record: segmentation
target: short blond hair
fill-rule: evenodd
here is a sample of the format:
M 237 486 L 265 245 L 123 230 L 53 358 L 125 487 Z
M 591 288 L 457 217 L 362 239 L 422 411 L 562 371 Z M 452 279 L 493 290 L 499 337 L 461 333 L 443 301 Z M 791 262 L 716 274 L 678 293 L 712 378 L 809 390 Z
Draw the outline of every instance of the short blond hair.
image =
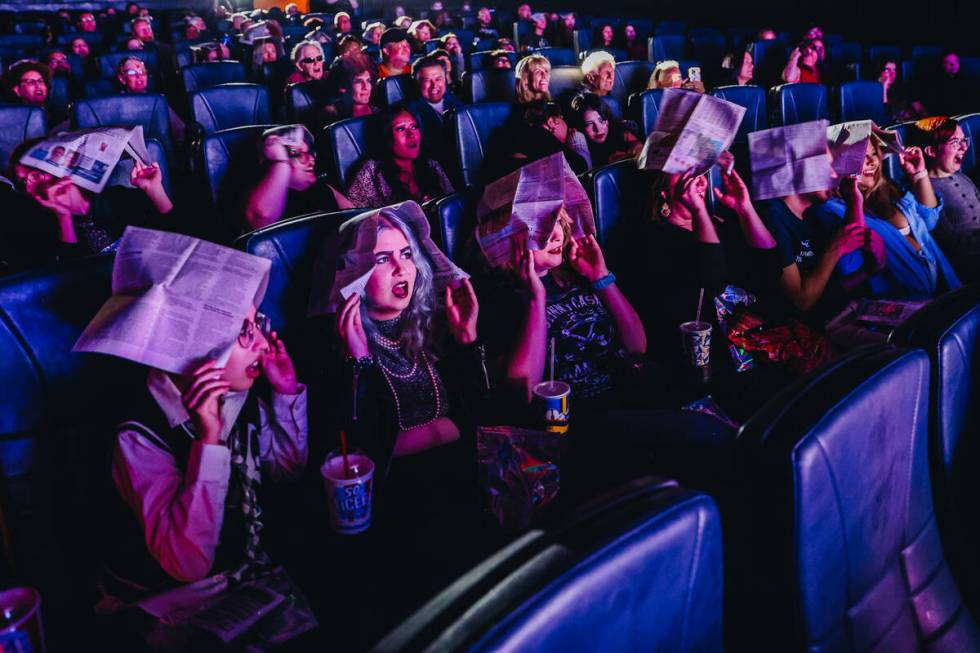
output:
M 663 88 L 662 83 L 664 74 L 672 68 L 676 68 L 680 71 L 680 65 L 678 61 L 674 60 L 665 60 L 657 63 L 657 64 L 650 77 L 647 88 L 650 89 L 658 89 Z

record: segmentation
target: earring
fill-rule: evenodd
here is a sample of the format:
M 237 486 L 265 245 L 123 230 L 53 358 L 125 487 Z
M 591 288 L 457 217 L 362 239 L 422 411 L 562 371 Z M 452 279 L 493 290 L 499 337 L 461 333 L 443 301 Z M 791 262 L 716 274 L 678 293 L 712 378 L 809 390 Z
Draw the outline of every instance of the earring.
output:
M 671 210 L 669 205 L 667 202 L 663 202 L 660 209 L 660 213 L 664 218 L 668 218 L 671 214 Z

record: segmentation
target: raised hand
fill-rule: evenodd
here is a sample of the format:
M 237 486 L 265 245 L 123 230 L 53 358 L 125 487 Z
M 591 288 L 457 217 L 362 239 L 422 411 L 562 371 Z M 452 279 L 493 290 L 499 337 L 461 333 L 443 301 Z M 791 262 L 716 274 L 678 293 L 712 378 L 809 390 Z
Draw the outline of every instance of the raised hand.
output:
M 348 355 L 352 358 L 359 359 L 370 356 L 366 335 L 362 324 L 360 310 L 360 296 L 356 293 L 346 300 L 337 318 L 337 328 Z
M 134 165 L 131 173 L 130 180 L 133 186 L 139 188 L 145 192 L 149 192 L 162 189 L 162 174 L 158 163 L 154 162 L 149 165 L 143 165 L 138 159 L 134 159 Z
M 840 182 L 839 188 L 842 198 L 855 218 L 851 222 L 865 227 L 864 216 L 864 197 L 857 176 L 854 175 L 843 178 Z
M 531 294 L 532 298 L 537 299 L 543 299 L 546 293 L 542 282 L 535 269 L 533 257 L 533 253 L 528 244 L 525 233 L 524 238 L 519 237 L 515 237 L 514 249 L 515 257 L 515 267 L 518 277 Z
M 707 211 L 705 202 L 706 182 L 702 176 L 694 176 L 692 171 L 688 170 L 682 175 L 672 187 L 671 195 L 673 200 L 682 204 L 692 213 L 697 214 L 703 211 Z
M 222 378 L 224 368 L 215 367 L 216 361 L 210 359 L 192 372 L 190 381 L 181 396 L 183 404 L 194 423 L 199 439 L 206 444 L 218 444 L 223 423 L 220 414 L 220 398 L 228 392 L 230 384 Z
M 270 162 L 288 162 L 289 158 L 288 151 L 279 136 L 270 136 L 265 141 L 263 150 L 263 154 L 266 160 Z
M 717 200 L 736 213 L 743 212 L 751 205 L 751 197 L 746 185 L 738 173 L 732 167 L 729 172 L 727 166 L 721 176 L 724 191 L 715 187 L 714 194 Z
M 286 395 L 295 395 L 298 391 L 298 383 L 293 363 L 287 351 L 283 342 L 278 336 L 277 331 L 272 331 L 267 338 L 269 348 L 263 353 L 261 363 L 263 372 L 274 392 Z
M 916 146 L 907 148 L 904 153 L 900 158 L 901 165 L 906 174 L 910 177 L 917 175 L 921 175 L 926 170 L 925 159 L 922 149 Z
M 445 294 L 447 319 L 449 330 L 458 343 L 465 345 L 475 342 L 477 338 L 477 322 L 479 307 L 476 295 L 469 279 L 463 279 L 457 288 L 446 287 Z
M 568 257 L 569 263 L 573 269 L 591 283 L 596 282 L 609 274 L 601 249 L 594 235 L 590 234 L 576 241 L 571 241 Z
M 862 247 L 865 243 L 865 226 L 857 224 L 847 224 L 838 231 L 830 245 L 831 248 L 837 250 L 841 256 L 845 255 Z

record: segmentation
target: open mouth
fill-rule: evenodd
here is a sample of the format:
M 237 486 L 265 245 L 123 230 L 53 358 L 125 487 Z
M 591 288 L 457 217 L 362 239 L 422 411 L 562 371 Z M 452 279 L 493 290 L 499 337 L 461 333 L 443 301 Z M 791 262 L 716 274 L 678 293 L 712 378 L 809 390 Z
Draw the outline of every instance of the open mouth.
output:
M 407 281 L 403 281 L 396 284 L 392 289 L 392 293 L 396 298 L 403 299 L 408 297 L 409 293 L 409 285 Z
M 251 364 L 246 368 L 246 374 L 248 377 L 253 379 L 258 378 L 261 374 L 261 360 L 257 359 Z
M 963 155 L 959 154 L 958 154 L 954 156 L 954 163 L 958 166 L 962 164 L 963 159 Z
M 553 248 L 546 251 L 552 255 L 561 255 L 562 250 L 562 246 L 557 246 Z

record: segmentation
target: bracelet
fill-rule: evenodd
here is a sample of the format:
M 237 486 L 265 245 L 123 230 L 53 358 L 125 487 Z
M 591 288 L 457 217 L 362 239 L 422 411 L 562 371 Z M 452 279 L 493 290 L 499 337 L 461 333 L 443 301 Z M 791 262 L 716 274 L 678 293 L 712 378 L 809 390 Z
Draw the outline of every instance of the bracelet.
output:
M 927 170 L 922 170 L 918 172 L 911 176 L 911 180 L 914 182 L 919 180 L 927 176 L 928 176 L 928 174 Z
M 375 362 L 372 356 L 366 356 L 356 359 L 348 356 L 348 361 L 356 372 L 359 372 L 374 367 Z
M 615 283 L 616 281 L 616 276 L 612 272 L 595 281 L 591 284 L 593 291 L 600 291 Z

